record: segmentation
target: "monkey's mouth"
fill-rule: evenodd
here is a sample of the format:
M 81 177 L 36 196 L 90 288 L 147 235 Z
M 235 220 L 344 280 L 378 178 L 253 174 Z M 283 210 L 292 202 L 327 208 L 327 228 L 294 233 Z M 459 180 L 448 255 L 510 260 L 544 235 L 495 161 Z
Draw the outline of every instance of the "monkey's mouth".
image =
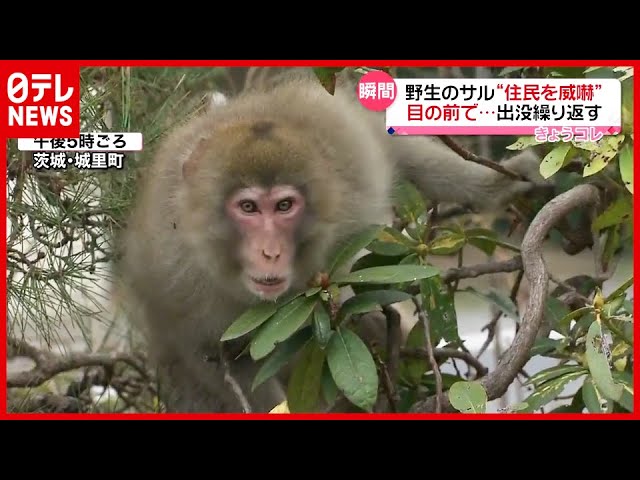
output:
M 268 276 L 256 277 L 252 276 L 250 277 L 253 282 L 258 285 L 266 286 L 271 287 L 280 285 L 286 282 L 286 278 L 270 275 L 266 275 Z

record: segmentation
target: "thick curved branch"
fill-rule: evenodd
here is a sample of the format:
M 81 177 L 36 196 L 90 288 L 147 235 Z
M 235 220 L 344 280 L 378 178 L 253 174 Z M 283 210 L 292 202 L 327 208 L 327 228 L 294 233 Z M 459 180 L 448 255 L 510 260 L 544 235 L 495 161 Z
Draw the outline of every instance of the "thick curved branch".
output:
M 61 373 L 85 367 L 102 367 L 113 368 L 119 361 L 127 364 L 136 370 L 145 378 L 150 377 L 141 363 L 131 355 L 119 352 L 111 353 L 92 353 L 76 352 L 62 356 L 39 350 L 26 342 L 13 338 L 7 339 L 8 351 L 11 356 L 24 356 L 32 359 L 36 365 L 32 370 L 7 374 L 7 388 L 18 388 L 37 387 Z
M 598 189 L 594 185 L 583 184 L 575 187 L 551 200 L 539 212 L 529 226 L 522 243 L 522 258 L 525 274 L 530 285 L 530 295 L 524 316 L 511 346 L 504 352 L 495 369 L 480 381 L 486 391 L 489 401 L 499 398 L 505 393 L 527 361 L 543 318 L 545 301 L 547 296 L 549 276 L 542 254 L 542 245 L 551 228 L 573 210 L 579 207 L 598 205 L 599 201 Z M 431 412 L 435 410 L 436 400 L 434 396 L 415 404 L 412 408 L 412 412 Z M 454 411 L 449 403 L 447 394 L 443 394 L 439 400 L 445 410 Z

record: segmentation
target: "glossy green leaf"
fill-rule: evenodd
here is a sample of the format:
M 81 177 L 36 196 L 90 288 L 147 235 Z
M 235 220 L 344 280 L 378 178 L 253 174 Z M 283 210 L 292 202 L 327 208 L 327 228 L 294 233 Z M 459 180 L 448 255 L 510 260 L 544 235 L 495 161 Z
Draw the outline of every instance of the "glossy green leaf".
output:
M 305 327 L 277 346 L 272 354 L 264 362 L 256 374 L 251 387 L 252 391 L 267 380 L 277 374 L 312 337 L 312 331 L 310 327 Z
M 312 328 L 314 337 L 321 348 L 325 348 L 328 343 L 330 338 L 333 333 L 330 316 L 323 304 L 319 304 L 315 306 L 312 324 Z
M 325 352 L 318 343 L 312 340 L 306 344 L 301 354 L 292 371 L 287 390 L 287 401 L 289 409 L 291 413 L 307 413 L 316 411 L 320 397 L 322 372 L 325 361 Z
M 481 228 L 473 228 L 467 229 L 464 233 L 467 238 L 467 242 L 472 245 L 481 250 L 488 255 L 492 255 L 496 248 L 497 233 L 492 230 Z
M 633 206 L 632 199 L 627 195 L 620 195 L 614 202 L 607 207 L 605 211 L 596 217 L 592 224 L 592 229 L 596 232 L 621 223 L 633 216 Z
M 569 334 L 569 324 L 563 323 L 563 319 L 570 314 L 570 311 L 566 304 L 554 297 L 548 297 L 545 302 L 545 307 L 544 314 L 546 318 L 550 323 L 552 329 L 566 336 Z
M 466 238 L 463 234 L 453 233 L 439 236 L 431 241 L 428 245 L 430 254 L 435 255 L 449 255 L 457 252 L 463 248 L 466 242 Z
M 620 170 L 621 178 L 626 188 L 633 194 L 633 149 L 631 144 L 626 143 L 620 152 L 619 165 Z
M 478 382 L 461 381 L 452 385 L 449 391 L 449 399 L 452 406 L 462 413 L 485 413 L 488 399 L 484 387 Z
M 567 374 L 580 372 L 583 374 L 587 374 L 589 370 L 579 365 L 560 365 L 552 367 L 543 370 L 530 377 L 525 383 L 525 385 L 534 385 L 538 387 L 544 383 Z
M 582 369 L 566 373 L 562 376 L 558 376 L 542 384 L 530 395 L 524 400 L 528 405 L 527 411 L 534 412 L 538 410 L 561 395 L 568 383 L 575 380 L 588 373 L 586 370 Z
M 250 346 L 250 355 L 255 360 L 261 359 L 273 351 L 276 345 L 287 339 L 297 331 L 311 315 L 315 306 L 318 301 L 317 297 L 307 297 L 301 296 L 283 307 L 267 322 L 262 326 L 253 339 Z
M 403 359 L 400 369 L 401 375 L 408 383 L 415 386 L 420 385 L 422 377 L 429 370 L 429 361 L 425 358 L 407 358 Z M 424 325 L 422 321 L 417 321 L 407 336 L 406 347 L 412 349 L 424 349 L 426 346 L 426 340 L 425 336 Z
M 540 142 L 536 140 L 535 136 L 525 136 L 519 138 L 512 144 L 504 148 L 508 150 L 523 150 L 532 146 L 539 145 L 546 142 Z
M 326 350 L 327 354 L 327 361 L 333 378 L 338 388 L 353 404 L 366 411 L 372 411 L 378 395 L 378 377 L 375 363 L 367 347 L 357 334 L 349 330 L 339 329 L 333 335 Z
M 341 284 L 360 283 L 388 284 L 413 281 L 438 275 L 439 271 L 437 268 L 425 265 L 393 265 L 389 266 L 374 267 L 356 271 L 335 278 L 334 281 Z
M 582 398 L 587 409 L 591 413 L 611 413 L 613 406 L 612 402 L 605 397 L 598 389 L 594 383 L 593 378 L 590 376 L 586 378 L 582 388 Z
M 335 93 L 336 81 L 337 81 L 336 74 L 346 67 L 314 67 L 313 70 L 316 76 L 326 91 L 333 95 Z
M 384 227 L 381 225 L 373 225 L 364 229 L 340 244 L 340 245 L 330 256 L 331 259 L 328 265 L 329 274 L 332 275 L 341 267 L 354 258 L 359 252 L 367 247 L 376 237 Z
M 543 159 L 540 165 L 540 173 L 543 178 L 548 179 L 560 170 L 564 164 L 568 154 L 572 147 L 571 143 L 564 143 L 564 142 L 551 150 Z
M 400 256 L 408 254 L 410 251 L 411 246 L 416 245 L 416 241 L 410 238 L 391 227 L 385 227 L 368 246 L 367 249 L 373 253 L 386 256 Z
M 598 390 L 606 397 L 619 402 L 623 392 L 623 385 L 616 384 L 613 380 L 608 358 L 602 345 L 603 341 L 601 327 L 599 321 L 593 321 L 587 333 L 586 344 L 586 360 L 594 383 Z
M 597 173 L 604 169 L 613 158 L 618 154 L 618 150 L 623 141 L 624 141 L 625 135 L 618 135 L 614 136 L 607 136 L 598 142 L 599 147 L 590 157 L 589 162 L 585 166 L 583 172 L 583 176 L 586 177 Z
M 450 342 L 455 342 L 460 340 L 458 330 L 457 315 L 454 298 L 445 287 L 440 276 L 436 276 L 420 281 L 420 289 L 422 297 L 422 306 L 428 318 L 430 327 L 430 332 L 435 337 Z
M 634 396 L 633 377 L 631 373 L 624 371 L 626 372 L 613 372 L 614 380 L 623 386 L 623 393 L 621 397 L 617 402 L 624 407 L 628 412 L 633 412 L 634 408 Z
M 221 337 L 221 341 L 226 341 L 240 337 L 254 330 L 260 326 L 275 314 L 277 310 L 277 304 L 270 302 L 268 303 L 262 303 L 246 311 L 230 325 Z
M 426 205 L 422 196 L 416 187 L 410 181 L 403 181 L 398 183 L 397 187 L 394 190 L 394 209 L 402 221 L 409 223 L 415 223 L 420 216 L 426 211 Z
M 321 380 L 321 390 L 324 400 L 328 407 L 332 407 L 336 401 L 339 391 L 332 376 L 327 362 L 325 362 L 323 368 Z
M 380 308 L 391 304 L 409 300 L 413 297 L 405 292 L 394 290 L 372 290 L 366 292 L 360 293 L 350 298 L 343 303 L 339 313 L 342 318 L 346 319 L 351 315 L 370 312 L 376 310 L 380 310 Z

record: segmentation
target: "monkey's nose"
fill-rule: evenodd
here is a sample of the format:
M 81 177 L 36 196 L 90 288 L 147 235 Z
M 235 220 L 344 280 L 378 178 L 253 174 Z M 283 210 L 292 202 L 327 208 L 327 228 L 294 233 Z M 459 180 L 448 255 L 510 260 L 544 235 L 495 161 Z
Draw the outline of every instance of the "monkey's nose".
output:
M 271 260 L 275 260 L 279 259 L 280 256 L 280 252 L 271 250 L 263 249 L 262 254 L 266 259 Z

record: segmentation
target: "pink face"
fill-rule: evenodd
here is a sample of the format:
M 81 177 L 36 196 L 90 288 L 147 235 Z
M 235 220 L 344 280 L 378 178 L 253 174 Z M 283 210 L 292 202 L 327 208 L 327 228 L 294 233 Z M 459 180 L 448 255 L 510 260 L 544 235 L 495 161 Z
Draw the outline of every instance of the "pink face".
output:
M 269 190 L 258 187 L 244 188 L 234 193 L 225 204 L 227 213 L 242 235 L 241 256 L 244 265 L 243 280 L 250 291 L 264 299 L 275 299 L 286 291 L 290 286 L 295 248 L 294 234 L 303 217 L 305 206 L 305 199 L 297 189 L 289 186 L 275 186 Z

